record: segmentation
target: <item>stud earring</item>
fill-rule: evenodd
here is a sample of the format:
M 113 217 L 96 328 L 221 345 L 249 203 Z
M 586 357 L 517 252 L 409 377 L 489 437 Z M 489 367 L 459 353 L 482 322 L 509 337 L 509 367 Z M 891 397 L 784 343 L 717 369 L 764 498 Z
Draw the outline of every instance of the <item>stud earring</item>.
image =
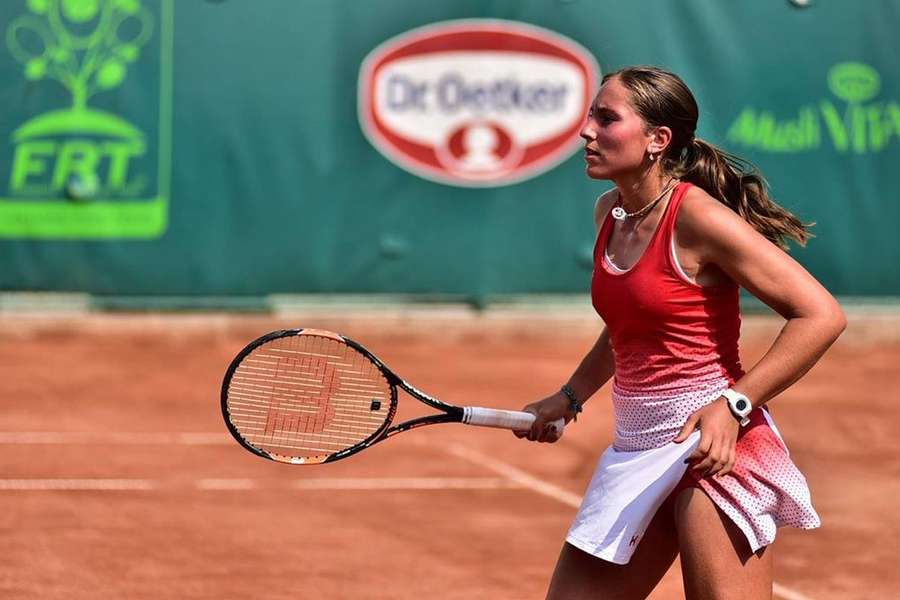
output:
M 654 161 L 655 159 L 655 157 L 653 153 L 650 153 L 649 156 L 650 161 Z

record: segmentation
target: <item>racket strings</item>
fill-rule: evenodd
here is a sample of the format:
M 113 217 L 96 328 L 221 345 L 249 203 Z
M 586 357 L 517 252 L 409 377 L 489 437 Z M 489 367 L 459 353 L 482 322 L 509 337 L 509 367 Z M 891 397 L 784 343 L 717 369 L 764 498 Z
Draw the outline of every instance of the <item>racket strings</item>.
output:
M 391 402 L 391 387 L 379 369 L 364 355 L 340 340 L 314 334 L 302 334 L 277 338 L 259 346 L 249 353 L 235 370 L 229 385 L 226 402 L 231 423 L 248 443 L 264 451 L 288 457 L 309 458 L 326 456 L 355 445 L 368 438 L 383 426 L 390 414 Z

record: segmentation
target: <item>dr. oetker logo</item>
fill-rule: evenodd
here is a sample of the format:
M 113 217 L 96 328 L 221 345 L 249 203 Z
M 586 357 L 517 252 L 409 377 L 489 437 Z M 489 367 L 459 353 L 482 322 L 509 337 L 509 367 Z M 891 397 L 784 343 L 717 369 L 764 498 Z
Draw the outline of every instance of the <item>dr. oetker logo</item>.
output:
M 458 186 L 502 186 L 542 174 L 568 157 L 580 144 L 578 133 L 599 81 L 599 67 L 589 52 L 578 44 L 552 31 L 511 21 L 485 20 L 467 20 L 439 23 L 406 32 L 378 46 L 363 61 L 359 81 L 359 117 L 365 135 L 382 154 L 402 168 L 427 179 Z

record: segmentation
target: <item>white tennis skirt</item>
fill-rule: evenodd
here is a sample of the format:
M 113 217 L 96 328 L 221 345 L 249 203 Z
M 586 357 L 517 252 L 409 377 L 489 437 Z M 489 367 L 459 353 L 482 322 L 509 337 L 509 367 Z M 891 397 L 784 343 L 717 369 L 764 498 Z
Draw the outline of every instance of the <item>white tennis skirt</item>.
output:
M 683 462 L 699 444 L 701 432 L 695 431 L 682 443 L 665 442 L 651 448 L 631 449 L 675 437 L 690 413 L 717 398 L 728 382 L 721 382 L 709 387 L 704 395 L 692 390 L 688 403 L 673 397 L 670 404 L 613 388 L 613 399 L 617 415 L 616 442 L 603 453 L 566 539 L 568 543 L 594 556 L 618 564 L 628 563 L 657 510 L 676 487 L 694 486 L 703 489 L 712 500 L 743 531 L 753 552 L 774 541 L 777 527 L 787 525 L 805 529 L 817 528 L 821 521 L 812 505 L 806 480 L 790 459 L 788 450 L 767 409 L 757 408 L 751 414 L 751 423 L 741 428 L 736 448 L 736 461 L 732 471 L 720 478 L 701 478 Z M 622 427 L 619 415 L 640 415 L 641 432 Z M 668 411 L 664 419 L 647 419 L 661 407 Z

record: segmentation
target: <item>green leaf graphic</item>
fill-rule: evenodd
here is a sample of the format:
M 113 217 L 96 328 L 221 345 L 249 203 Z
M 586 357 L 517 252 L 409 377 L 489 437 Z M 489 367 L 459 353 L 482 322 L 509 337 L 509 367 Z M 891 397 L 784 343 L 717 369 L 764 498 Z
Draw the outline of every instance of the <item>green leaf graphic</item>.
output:
M 70 21 L 74 23 L 84 23 L 89 21 L 95 17 L 99 11 L 99 0 L 62 0 L 62 7 L 64 16 Z
M 37 14 L 43 14 L 47 12 L 48 6 L 48 0 L 28 0 L 28 6 L 31 11 Z
M 124 79 L 127 70 L 122 62 L 114 59 L 110 59 L 103 64 L 97 75 L 97 82 L 99 86 L 105 89 L 110 89 L 120 84 Z
M 68 48 L 60 46 L 54 49 L 51 54 L 51 59 L 59 63 L 63 63 L 71 57 L 71 53 Z
M 35 81 L 47 78 L 59 82 L 71 94 L 73 110 L 84 112 L 95 93 L 119 87 L 127 77 L 129 64 L 137 61 L 154 28 L 152 13 L 142 8 L 139 0 L 27 0 L 30 13 L 14 20 L 7 29 L 6 42 L 15 59 L 24 66 L 24 75 L 28 80 Z
M 115 4 L 118 9 L 127 14 L 131 15 L 137 13 L 140 7 L 138 0 L 115 0 Z
M 29 60 L 26 66 L 25 71 L 26 78 L 30 80 L 38 80 L 43 78 L 46 73 L 46 60 L 42 58 L 35 58 L 30 60 Z
M 124 60 L 129 62 L 133 62 L 137 59 L 139 55 L 139 51 L 137 46 L 132 44 L 126 44 L 116 48 L 116 53 Z

